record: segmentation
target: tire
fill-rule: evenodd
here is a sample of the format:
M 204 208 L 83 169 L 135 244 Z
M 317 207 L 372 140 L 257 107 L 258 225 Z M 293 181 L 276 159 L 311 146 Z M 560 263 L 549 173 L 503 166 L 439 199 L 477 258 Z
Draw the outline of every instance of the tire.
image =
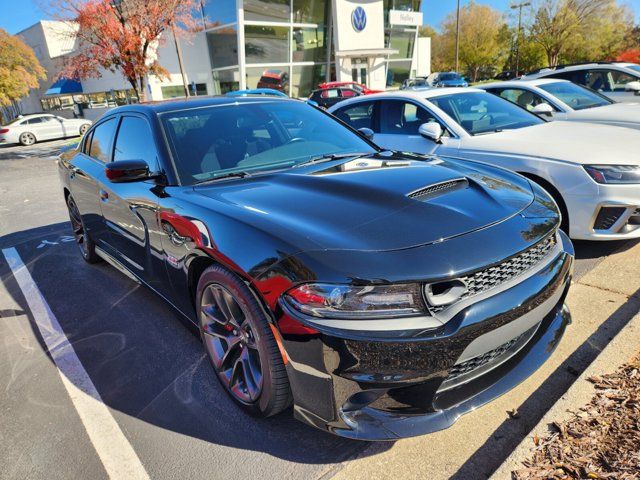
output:
M 264 312 L 247 285 L 233 273 L 218 265 L 212 265 L 203 272 L 199 280 L 196 293 L 196 303 L 198 319 L 202 341 L 213 368 L 221 384 L 236 404 L 252 415 L 260 417 L 269 417 L 286 409 L 291 404 L 291 394 L 289 382 L 281 354 Z
M 92 264 L 97 263 L 101 260 L 95 250 L 95 244 L 90 235 L 86 230 L 82 217 L 76 204 L 71 195 L 69 195 L 67 199 L 67 205 L 75 240 L 77 245 L 84 260 L 88 263 Z
M 80 126 L 79 132 L 80 136 L 83 136 L 85 134 L 89 127 L 89 124 L 84 124 Z
M 37 140 L 36 139 L 35 135 L 30 132 L 23 132 L 19 137 L 19 143 L 24 146 L 29 146 L 35 144 Z

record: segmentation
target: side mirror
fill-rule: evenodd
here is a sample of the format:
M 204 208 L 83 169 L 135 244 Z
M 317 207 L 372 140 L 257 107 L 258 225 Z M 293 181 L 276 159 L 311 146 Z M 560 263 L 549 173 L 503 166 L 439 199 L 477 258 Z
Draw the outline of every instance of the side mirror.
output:
M 369 128 L 364 127 L 359 129 L 358 128 L 358 132 L 369 140 L 373 140 L 374 136 L 374 131 Z
M 419 134 L 424 138 L 433 142 L 440 143 L 444 132 L 439 124 L 435 122 L 429 122 L 422 124 L 419 128 Z
M 105 174 L 110 181 L 114 183 L 120 183 L 149 180 L 156 177 L 150 173 L 148 164 L 143 160 L 123 160 L 105 164 Z
M 552 106 L 547 103 L 540 103 L 532 108 L 531 112 L 538 115 L 543 115 L 550 116 L 553 114 L 554 110 Z
M 632 82 L 628 82 L 625 86 L 625 90 L 627 91 L 631 91 L 636 93 L 640 92 L 640 81 L 630 81 Z

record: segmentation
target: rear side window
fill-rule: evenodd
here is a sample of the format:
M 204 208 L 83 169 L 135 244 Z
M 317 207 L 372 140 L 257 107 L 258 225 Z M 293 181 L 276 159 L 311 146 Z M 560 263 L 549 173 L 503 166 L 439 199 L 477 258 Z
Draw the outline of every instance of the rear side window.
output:
M 435 122 L 440 123 L 429 111 L 424 108 L 409 102 L 398 100 L 387 100 L 381 102 L 380 121 L 380 132 L 386 134 L 418 135 L 420 125 L 430 122 Z M 443 131 L 447 129 L 441 124 Z
M 92 157 L 102 162 L 109 162 L 111 145 L 116 124 L 115 118 L 111 118 L 102 123 L 95 128 L 92 136 L 89 154 Z
M 140 117 L 127 116 L 123 117 L 119 127 L 114 150 L 113 161 L 128 160 L 143 160 L 148 164 L 151 171 L 158 171 L 159 169 L 156 149 L 150 128 L 146 120 Z
M 30 125 L 41 124 L 43 120 L 43 118 L 41 117 L 34 117 L 36 118 L 29 119 L 24 122 L 23 123 L 23 124 Z
M 338 89 L 327 89 L 322 91 L 321 96 L 323 98 L 336 98 L 340 95 Z
M 363 102 L 337 110 L 334 114 L 336 117 L 348 124 L 355 129 L 366 128 L 376 131 L 377 129 L 374 120 L 375 101 L 371 101 L 369 102 Z

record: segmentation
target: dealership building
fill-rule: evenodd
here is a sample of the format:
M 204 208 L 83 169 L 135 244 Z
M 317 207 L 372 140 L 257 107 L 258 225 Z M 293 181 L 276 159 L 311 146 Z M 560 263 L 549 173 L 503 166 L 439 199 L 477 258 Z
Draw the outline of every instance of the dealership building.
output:
M 221 94 L 232 90 L 272 86 L 294 97 L 306 97 L 320 83 L 328 81 L 356 81 L 374 89 L 397 88 L 407 77 L 430 74 L 430 38 L 418 37 L 418 27 L 423 24 L 419 0 L 203 0 L 202 5 L 202 29 L 188 39 L 180 39 L 184 68 L 191 95 Z M 53 110 L 68 110 L 81 103 L 85 110 L 97 108 L 95 112 L 86 112 L 85 117 L 95 117 L 102 109 L 133 100 L 131 87 L 120 75 L 107 72 L 100 78 L 73 82 L 56 81 L 64 56 L 73 55 L 74 43 L 69 41 L 69 26 L 60 22 L 43 21 L 16 34 L 32 47 L 48 73 L 48 79 L 23 102 L 23 113 Z M 147 99 L 160 100 L 184 95 L 183 81 L 178 65 L 175 44 L 172 38 L 166 38 L 157 52 L 159 62 L 169 71 L 169 77 L 162 79 L 150 76 L 147 82 Z M 64 30 L 64 35 L 56 35 L 56 30 Z

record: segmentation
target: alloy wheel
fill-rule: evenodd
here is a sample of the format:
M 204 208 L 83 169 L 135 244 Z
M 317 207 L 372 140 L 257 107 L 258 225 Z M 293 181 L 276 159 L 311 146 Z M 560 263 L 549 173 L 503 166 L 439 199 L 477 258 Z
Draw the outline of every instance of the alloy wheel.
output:
M 72 197 L 69 197 L 68 204 L 69 215 L 75 240 L 82 254 L 85 258 L 89 255 L 87 238 L 86 237 L 86 233 L 81 215 Z
M 206 286 L 201 297 L 200 314 L 200 324 L 205 346 L 215 369 L 223 384 L 238 401 L 245 404 L 251 404 L 257 401 L 262 390 L 263 379 L 262 370 L 255 332 L 246 313 L 230 292 L 221 285 L 213 283 Z
M 29 132 L 24 132 L 20 137 L 20 142 L 24 145 L 32 145 L 34 144 L 36 140 L 34 135 L 33 134 Z

